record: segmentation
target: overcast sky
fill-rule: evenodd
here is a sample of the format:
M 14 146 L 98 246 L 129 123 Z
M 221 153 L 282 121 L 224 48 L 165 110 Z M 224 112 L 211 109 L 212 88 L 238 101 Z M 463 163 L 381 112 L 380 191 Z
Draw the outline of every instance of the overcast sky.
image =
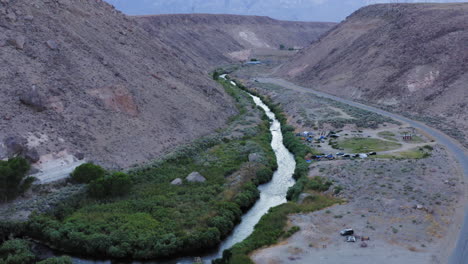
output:
M 278 19 L 287 20 L 312 21 L 327 21 L 338 22 L 342 20 L 359 8 L 368 4 L 396 2 L 466 2 L 467 0 L 383 0 L 106 0 L 120 10 L 129 15 L 164 14 L 185 13 L 203 13 L 257 15 L 268 16 Z

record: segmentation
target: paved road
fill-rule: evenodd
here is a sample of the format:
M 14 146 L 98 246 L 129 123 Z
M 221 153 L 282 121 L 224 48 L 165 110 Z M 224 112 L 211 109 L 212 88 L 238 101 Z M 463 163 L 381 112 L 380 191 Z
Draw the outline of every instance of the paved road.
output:
M 331 99 L 356 107 L 383 115 L 408 124 L 425 132 L 436 140 L 440 144 L 445 146 L 453 155 L 458 161 L 463 170 L 465 177 L 468 183 L 468 158 L 466 150 L 457 142 L 448 136 L 441 132 L 424 124 L 393 113 L 388 112 L 380 109 L 355 102 L 324 93 L 312 90 L 312 89 L 302 87 L 281 79 L 267 78 L 257 78 L 258 82 L 275 84 L 286 88 L 302 92 L 311 93 L 321 97 Z M 449 260 L 449 264 L 468 264 L 468 207 L 466 207 L 465 212 L 464 222 L 460 232 L 456 247 Z

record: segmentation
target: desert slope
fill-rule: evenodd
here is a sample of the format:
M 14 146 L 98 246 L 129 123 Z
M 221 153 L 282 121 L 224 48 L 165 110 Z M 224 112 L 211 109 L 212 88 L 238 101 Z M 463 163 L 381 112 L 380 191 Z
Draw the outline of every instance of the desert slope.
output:
M 343 97 L 366 101 L 397 112 L 416 114 L 426 121 L 439 127 L 451 130 L 451 135 L 466 143 L 466 131 L 468 127 L 468 55 L 468 3 L 454 3 L 452 4 L 384 4 L 365 7 L 357 11 L 315 43 L 300 53 L 278 71 L 279 75 L 300 84 Z
M 30 0 L 0 1 L 0 92 L 0 159 L 22 152 L 35 162 L 39 158 L 39 169 L 73 163 L 80 159 L 95 161 L 110 168 L 123 168 L 152 159 L 170 148 L 207 134 L 224 125 L 227 118 L 236 112 L 230 97 L 210 79 L 208 72 L 197 67 L 187 52 L 174 49 L 162 40 L 152 37 L 134 22 L 101 0 L 58 0 L 50 1 Z
M 154 36 L 182 52 L 189 52 L 197 64 L 208 67 L 238 61 L 244 61 L 255 56 L 257 52 L 264 50 L 278 50 L 281 44 L 287 47 L 301 48 L 309 45 L 336 24 L 334 23 L 302 22 L 294 22 L 274 20 L 268 17 L 252 16 L 199 14 L 181 14 L 179 15 L 161 15 L 132 17 L 145 29 Z

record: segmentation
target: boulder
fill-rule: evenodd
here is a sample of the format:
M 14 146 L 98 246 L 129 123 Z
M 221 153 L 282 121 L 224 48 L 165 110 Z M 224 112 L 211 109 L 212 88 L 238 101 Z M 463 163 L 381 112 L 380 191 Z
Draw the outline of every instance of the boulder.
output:
M 80 153 L 76 153 L 75 156 L 78 160 L 83 160 L 85 156 L 84 157 L 84 153 L 78 152 Z
M 201 183 L 206 181 L 206 178 L 201 175 L 201 174 L 197 172 L 193 172 L 189 174 L 186 178 L 187 181 L 190 182 L 197 182 Z
M 26 139 L 22 138 L 24 137 L 16 136 L 9 136 L 11 137 L 7 137 L 4 141 L 4 145 L 6 149 L 7 155 L 10 156 L 14 155 L 19 154 L 25 150 L 26 149 L 25 146 L 27 143 Z
M 178 178 L 174 179 L 171 183 L 171 185 L 182 185 L 183 182 L 181 178 Z
M 8 44 L 14 47 L 19 50 L 23 50 L 26 40 L 24 36 L 17 36 L 19 37 L 9 39 L 8 42 Z
M 46 43 L 47 46 L 52 50 L 57 50 L 58 48 L 58 43 L 54 40 L 48 40 Z
M 11 21 L 13 21 L 13 22 L 17 20 L 16 14 L 13 12 L 8 12 L 6 16 L 5 17 Z
M 43 95 L 39 93 L 38 89 L 34 86 L 33 86 L 31 90 L 28 91 L 23 93 L 20 97 L 20 102 L 24 104 L 33 108 L 38 111 L 44 111 L 46 108 L 45 99 Z
M 258 153 L 251 153 L 248 158 L 249 160 L 249 162 L 260 162 L 262 158 L 262 156 Z
M 23 155 L 25 159 L 26 159 L 32 163 L 35 163 L 39 161 L 40 160 L 40 156 L 38 152 L 35 148 L 31 148 L 26 150 Z

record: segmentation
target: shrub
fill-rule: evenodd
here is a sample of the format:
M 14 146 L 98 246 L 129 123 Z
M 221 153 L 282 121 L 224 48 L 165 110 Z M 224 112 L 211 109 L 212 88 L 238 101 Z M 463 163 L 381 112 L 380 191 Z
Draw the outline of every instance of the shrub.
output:
M 256 178 L 254 181 L 255 184 L 258 185 L 266 183 L 270 181 L 273 175 L 273 171 L 272 169 L 268 167 L 266 167 L 259 169 L 256 173 Z
M 220 73 L 216 71 L 214 72 L 213 72 L 212 76 L 213 80 L 217 81 L 219 79 Z
M 424 147 L 423 145 L 423 148 L 428 150 L 431 151 L 433 150 L 433 146 L 429 145 L 425 145 Z
M 319 176 L 316 176 L 310 180 L 309 181 L 307 185 L 307 188 L 313 190 L 323 192 L 328 191 L 331 186 L 334 184 L 330 181 L 323 178 Z
M 235 197 L 234 202 L 240 207 L 243 212 L 247 211 L 256 201 L 259 198 L 260 194 L 256 186 L 252 183 L 245 184 L 241 192 Z
M 31 185 L 35 178 L 31 177 L 27 177 L 26 175 L 30 168 L 29 163 L 23 158 L 18 157 L 7 160 L 9 161 L 0 161 L 0 201 L 7 201 L 15 198 L 19 195 L 25 192 Z
M 94 180 L 96 180 L 104 176 L 106 172 L 103 168 L 97 165 L 90 163 L 86 163 L 79 166 L 72 172 L 71 176 L 72 180 L 76 183 L 89 183 Z
M 9 240 L 3 243 L 0 248 L 0 263 L 9 264 L 25 264 L 34 263 L 35 259 L 35 255 L 31 252 L 30 248 L 30 244 L 28 241 L 19 239 L 12 239 L 14 240 Z
M 91 196 L 97 198 L 114 197 L 118 196 L 122 196 L 128 193 L 131 189 L 132 183 L 130 176 L 124 173 L 117 172 L 113 174 L 108 176 L 102 177 L 96 180 L 92 181 L 88 187 L 88 191 Z

